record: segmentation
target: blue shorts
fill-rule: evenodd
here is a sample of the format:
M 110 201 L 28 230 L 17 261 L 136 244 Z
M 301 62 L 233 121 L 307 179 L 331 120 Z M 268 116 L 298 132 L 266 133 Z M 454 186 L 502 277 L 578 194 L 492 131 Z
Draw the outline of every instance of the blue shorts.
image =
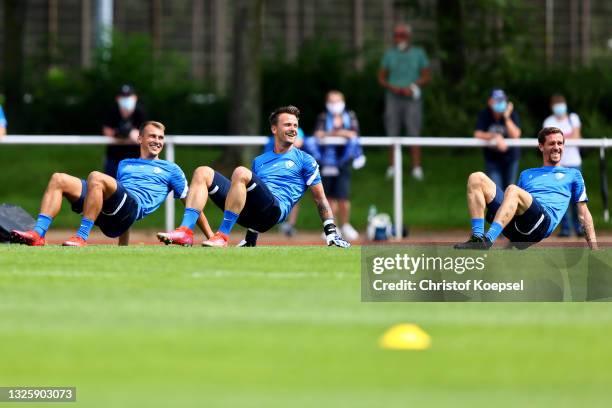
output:
M 538 201 L 534 198 L 530 207 L 521 215 L 517 215 L 513 217 L 503 231 L 503 235 L 509 239 L 517 248 L 524 249 L 546 238 L 551 221 L 550 216 L 546 212 Z M 487 211 L 486 218 L 487 222 L 492 223 L 496 213 L 501 205 L 504 197 L 504 194 L 498 185 L 496 195 L 492 202 L 487 205 Z
M 246 202 L 244 208 L 240 214 L 237 223 L 241 226 L 252 229 L 258 232 L 264 232 L 269 230 L 279 222 L 282 212 L 278 201 L 272 194 L 263 181 L 256 175 L 252 172 L 252 179 L 247 185 L 247 193 Z M 213 182 L 209 190 L 209 197 L 221 210 L 225 210 L 225 203 L 231 184 L 230 180 L 225 177 L 221 174 L 215 171 Z
M 102 211 L 95 221 L 95 223 L 105 235 L 111 238 L 119 237 L 128 230 L 137 219 L 139 206 L 137 202 L 122 185 L 121 183 L 117 182 L 117 190 L 113 195 L 103 202 Z M 87 185 L 86 180 L 82 180 L 82 191 L 78 200 L 72 203 L 72 211 L 82 214 L 85 199 L 87 192 Z

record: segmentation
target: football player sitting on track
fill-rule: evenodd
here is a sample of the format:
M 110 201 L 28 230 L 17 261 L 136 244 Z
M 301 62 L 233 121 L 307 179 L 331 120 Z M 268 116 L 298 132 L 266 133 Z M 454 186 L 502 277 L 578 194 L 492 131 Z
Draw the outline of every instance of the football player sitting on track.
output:
M 297 136 L 300 110 L 293 106 L 277 108 L 268 118 L 275 141 L 274 150 L 263 154 L 254 159 L 251 170 L 241 166 L 234 170 L 230 180 L 208 166 L 198 167 L 194 172 L 186 202 L 186 208 L 181 226 L 171 232 L 157 233 L 158 239 L 164 243 L 188 246 L 193 245 L 193 228 L 209 197 L 218 207 L 224 211 L 222 224 L 216 233 L 201 244 L 205 247 L 227 247 L 232 227 L 237 223 L 248 229 L 245 239 L 239 246 L 255 246 L 258 233 L 267 231 L 275 225 L 284 221 L 295 205 L 309 187 L 322 221 L 327 244 L 345 248 L 351 246 L 336 231 L 332 212 L 323 188 L 317 164 L 313 157 L 293 146 Z
M 117 179 L 96 171 L 89 174 L 87 181 L 62 173 L 53 173 L 42 200 L 40 213 L 33 231 L 11 231 L 11 241 L 32 246 L 45 246 L 45 235 L 54 217 L 59 213 L 63 196 L 70 202 L 73 211 L 83 215 L 80 227 L 74 236 L 63 243 L 64 246 L 86 246 L 91 229 L 95 223 L 107 237 L 116 238 L 126 233 L 134 222 L 141 219 L 155 211 L 164 202 L 170 191 L 174 191 L 174 197 L 185 201 L 189 188 L 184 174 L 178 165 L 158 158 L 164 146 L 165 128 L 160 122 L 148 121 L 143 124 L 139 130 L 140 158 L 122 160 L 119 164 Z M 207 237 L 211 237 L 213 233 L 204 215 L 198 214 L 197 223 Z
M 524 170 L 521 174 L 517 185 L 509 185 L 504 193 L 491 179 L 481 172 L 472 173 L 468 178 L 467 191 L 467 199 L 469 211 L 472 221 L 472 234 L 469 241 L 455 245 L 455 249 L 489 249 L 501 233 L 506 236 L 516 248 L 524 249 L 548 237 L 557 226 L 565 213 L 571 200 L 577 204 L 578 217 L 584 229 L 586 241 L 591 249 L 598 249 L 592 217 L 588 208 L 586 190 L 582 174 L 578 169 L 561 167 L 560 162 L 565 146 L 565 140 L 561 130 L 554 127 L 547 127 L 538 132 L 538 146 L 543 158 L 543 167 Z M 486 220 L 491 223 L 488 233 L 484 234 L 485 208 L 487 209 Z

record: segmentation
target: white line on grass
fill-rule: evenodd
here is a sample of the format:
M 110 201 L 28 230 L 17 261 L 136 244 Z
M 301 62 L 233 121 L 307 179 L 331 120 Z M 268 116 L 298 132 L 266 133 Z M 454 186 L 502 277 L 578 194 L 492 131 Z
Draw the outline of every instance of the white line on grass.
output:
M 259 272 L 237 271 L 218 270 L 216 271 L 193 272 L 190 277 L 197 278 L 238 278 L 251 277 L 267 279 L 295 279 L 318 278 L 328 278 L 332 277 L 338 279 L 342 279 L 350 275 L 348 273 L 336 272 L 331 273 L 309 272 Z

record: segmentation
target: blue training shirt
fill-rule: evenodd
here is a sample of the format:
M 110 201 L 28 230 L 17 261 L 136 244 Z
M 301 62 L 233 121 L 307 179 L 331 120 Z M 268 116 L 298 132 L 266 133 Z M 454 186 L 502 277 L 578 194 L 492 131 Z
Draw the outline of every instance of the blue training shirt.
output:
M 0 106 L 0 127 L 7 127 L 7 121 L 3 110 L 1 104 Z
M 136 200 L 139 206 L 137 221 L 157 210 L 167 197 L 170 191 L 174 191 L 174 198 L 186 198 L 188 190 L 188 184 L 184 173 L 179 166 L 174 163 L 159 159 L 155 160 L 140 159 L 126 159 L 121 161 L 118 166 L 117 179 L 123 186 Z
M 252 165 L 252 171 L 260 178 L 264 181 L 274 197 L 278 200 L 281 210 L 281 214 L 278 223 L 285 219 L 293 207 L 302 197 L 308 186 L 316 185 L 321 182 L 318 165 L 313 157 L 301 150 L 294 147 L 284 154 L 277 154 L 273 151 L 266 152 L 253 160 Z
M 550 235 L 560 222 L 568 207 L 570 199 L 574 202 L 588 202 L 585 184 L 582 175 L 580 171 L 574 168 L 567 168 L 559 166 L 544 166 L 544 167 L 528 169 L 522 172 L 519 177 L 518 186 L 530 193 L 534 199 L 538 201 L 551 218 L 551 223 L 546 236 Z

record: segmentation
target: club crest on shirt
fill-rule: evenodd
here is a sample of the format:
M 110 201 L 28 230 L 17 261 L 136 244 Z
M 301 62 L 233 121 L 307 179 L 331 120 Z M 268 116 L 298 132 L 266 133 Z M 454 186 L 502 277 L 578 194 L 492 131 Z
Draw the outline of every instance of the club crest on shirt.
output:
M 296 164 L 293 161 L 289 160 L 288 159 L 285 163 L 285 167 L 287 168 L 291 168 Z
M 163 170 L 162 169 L 158 167 L 154 167 L 153 171 L 155 174 L 159 174 L 162 173 Z
M 555 178 L 558 180 L 564 179 L 565 175 L 564 173 L 555 173 Z

